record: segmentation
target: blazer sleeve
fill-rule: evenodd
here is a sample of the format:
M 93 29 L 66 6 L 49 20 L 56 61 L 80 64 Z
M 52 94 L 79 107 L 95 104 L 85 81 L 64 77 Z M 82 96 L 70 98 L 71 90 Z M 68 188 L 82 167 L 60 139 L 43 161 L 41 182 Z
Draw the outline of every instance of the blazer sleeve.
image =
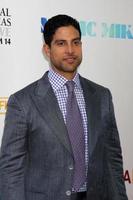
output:
M 0 157 L 0 164 L 1 186 L 1 200 L 25 200 L 24 187 L 24 168 L 26 160 L 27 146 L 27 125 L 26 118 L 24 114 L 24 112 L 17 99 L 13 94 L 9 99 L 7 107 L 7 111 L 5 119 L 4 134 L 3 134 L 1 150 Z
M 109 200 L 126 200 L 128 199 L 126 193 L 125 185 L 123 175 L 123 165 L 122 152 L 121 148 L 119 135 L 117 127 L 116 122 L 114 111 L 114 105 L 113 107 L 112 97 L 110 91 L 108 91 L 109 97 L 109 113 L 107 129 L 107 133 L 106 150 L 107 168 L 106 180 L 107 182 L 108 188 Z

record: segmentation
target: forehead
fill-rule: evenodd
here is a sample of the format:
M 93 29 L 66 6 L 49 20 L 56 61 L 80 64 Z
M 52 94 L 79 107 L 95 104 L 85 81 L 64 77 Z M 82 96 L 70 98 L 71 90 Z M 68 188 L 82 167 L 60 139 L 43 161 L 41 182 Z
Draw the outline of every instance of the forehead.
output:
M 71 26 L 66 26 L 60 27 L 58 28 L 53 36 L 53 40 L 58 39 L 65 39 L 63 40 L 67 39 L 71 39 L 78 38 L 80 37 L 80 35 L 77 29 L 74 27 L 70 25 Z

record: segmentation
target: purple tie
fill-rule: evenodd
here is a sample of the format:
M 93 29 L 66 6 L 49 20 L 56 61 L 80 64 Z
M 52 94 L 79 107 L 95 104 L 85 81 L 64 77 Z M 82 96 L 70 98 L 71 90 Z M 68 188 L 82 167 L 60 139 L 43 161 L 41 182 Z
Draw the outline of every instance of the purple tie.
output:
M 75 164 L 74 172 L 73 187 L 74 191 L 78 191 L 80 188 L 84 183 L 86 178 L 85 165 L 85 150 L 84 131 L 82 121 L 82 119 L 78 105 L 74 91 L 74 87 L 75 85 L 74 81 L 67 81 L 66 86 L 67 86 L 68 94 L 67 104 L 66 109 L 67 109 L 66 124 L 73 152 Z

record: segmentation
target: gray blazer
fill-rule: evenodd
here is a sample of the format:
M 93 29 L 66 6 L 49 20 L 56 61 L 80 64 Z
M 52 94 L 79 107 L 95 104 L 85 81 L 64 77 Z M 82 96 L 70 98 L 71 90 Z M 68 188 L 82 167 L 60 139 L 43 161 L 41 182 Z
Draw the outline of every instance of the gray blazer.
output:
M 7 111 L 5 121 L 5 125 L 1 149 L 0 162 L 1 198 L 0 200 L 71 200 L 71 192 L 74 167 L 74 162 L 71 145 L 69 141 L 67 130 L 63 120 L 62 114 L 59 108 L 57 100 L 48 79 L 47 72 L 42 78 L 16 93 L 9 98 Z M 80 77 L 81 84 L 84 92 L 84 96 L 86 104 L 86 109 L 88 120 L 88 140 L 89 158 L 87 184 L 87 200 L 127 200 L 123 176 L 122 159 L 120 143 L 114 115 L 113 107 L 111 97 L 109 90 L 90 81 L 84 78 Z

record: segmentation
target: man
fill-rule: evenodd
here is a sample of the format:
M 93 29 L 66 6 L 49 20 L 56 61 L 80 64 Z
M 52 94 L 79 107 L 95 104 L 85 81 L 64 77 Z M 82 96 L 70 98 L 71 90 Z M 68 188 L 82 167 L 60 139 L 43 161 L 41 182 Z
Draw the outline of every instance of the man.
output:
M 57 15 L 48 20 L 44 28 L 44 51 L 50 62 L 50 70 L 44 74 L 42 78 L 14 94 L 9 99 L 1 150 L 0 166 L 2 187 L 1 192 L 1 200 L 127 200 L 123 178 L 123 171 L 121 150 L 119 138 L 115 120 L 111 96 L 109 90 L 90 81 L 82 77 L 77 73 L 77 69 L 82 60 L 82 52 L 81 33 L 79 23 L 71 17 L 66 15 Z

